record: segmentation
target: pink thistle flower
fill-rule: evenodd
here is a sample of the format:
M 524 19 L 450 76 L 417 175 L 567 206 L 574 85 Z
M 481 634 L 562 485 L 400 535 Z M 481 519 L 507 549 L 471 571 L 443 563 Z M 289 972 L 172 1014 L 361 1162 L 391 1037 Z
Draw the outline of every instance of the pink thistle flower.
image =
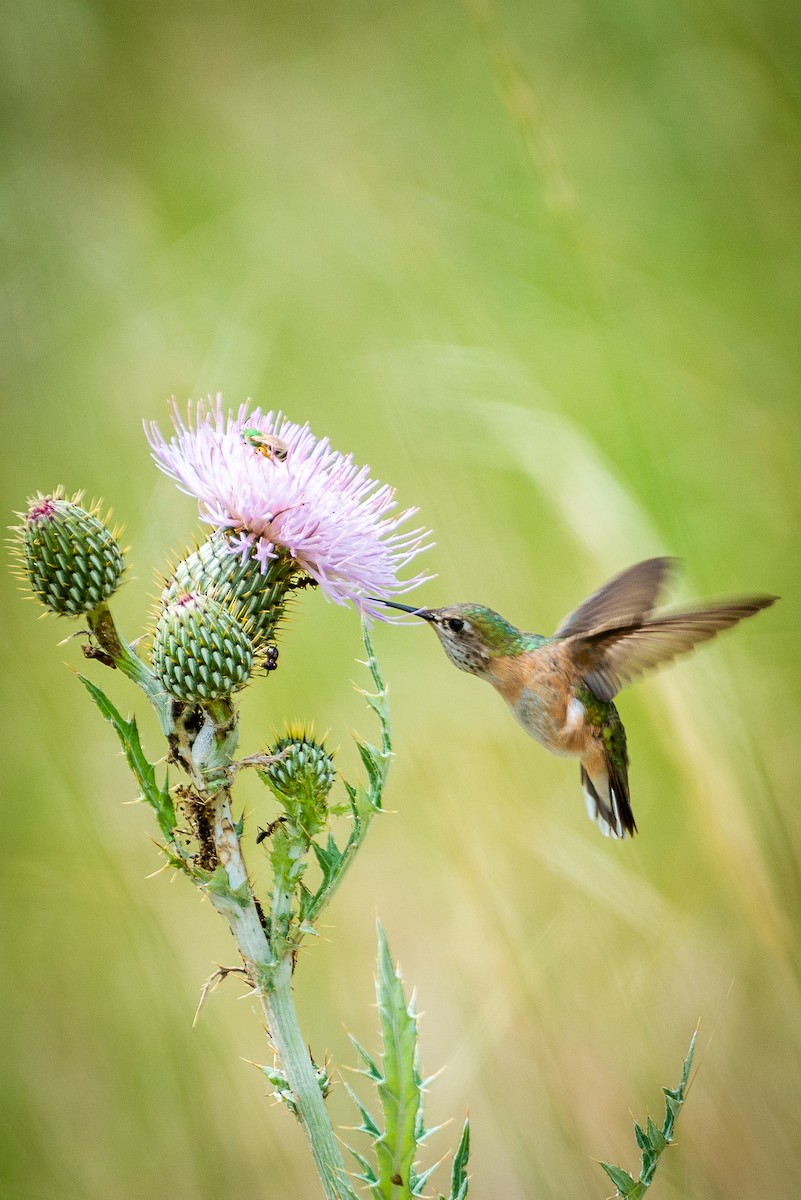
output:
M 227 532 L 232 552 L 257 561 L 263 574 L 283 550 L 338 604 L 352 602 L 362 612 L 386 621 L 392 618 L 367 593 L 382 597 L 406 593 L 430 577 L 419 574 L 400 582 L 396 575 L 427 547 L 428 530 L 398 531 L 418 509 L 412 508 L 395 513 L 394 490 L 371 479 L 368 468 L 355 465 L 352 458 L 332 449 L 327 438 L 318 440 L 306 426 L 293 423 L 280 414 L 242 405 L 236 414 L 224 413 L 220 394 L 215 401 L 190 403 L 186 423 L 173 402 L 172 413 L 175 435 L 168 443 L 154 422 L 145 423 L 146 435 L 157 466 L 176 481 L 182 491 L 197 498 L 202 521 Z

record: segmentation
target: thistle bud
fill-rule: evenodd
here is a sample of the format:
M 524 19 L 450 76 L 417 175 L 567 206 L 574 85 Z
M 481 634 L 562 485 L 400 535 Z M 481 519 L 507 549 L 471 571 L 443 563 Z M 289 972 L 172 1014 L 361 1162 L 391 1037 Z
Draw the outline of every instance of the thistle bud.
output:
M 233 607 L 240 617 L 249 621 L 254 632 L 263 646 L 283 614 L 285 594 L 298 569 L 295 563 L 285 557 L 271 561 L 266 572 L 262 573 L 258 562 L 250 555 L 244 558 L 232 550 L 226 535 L 217 531 L 176 566 L 173 577 L 163 589 L 161 604 L 167 606 L 186 593 L 212 593 L 219 602 Z
M 333 758 L 320 743 L 301 731 L 281 737 L 268 753 L 277 759 L 261 775 L 286 810 L 289 820 L 313 836 L 327 820 L 327 798 L 335 779 Z
M 49 497 L 40 495 L 29 501 L 28 511 L 23 515 L 23 524 L 18 527 L 18 554 L 24 577 L 35 595 L 48 609 L 60 615 L 79 616 L 95 609 L 117 590 L 124 568 L 123 555 L 116 536 L 99 517 L 97 505 L 87 511 L 78 504 L 81 493 L 68 500 L 58 491 Z
M 229 696 L 247 684 L 254 666 L 254 648 L 248 630 L 230 610 L 212 597 L 204 594 L 189 593 L 181 596 L 163 610 L 156 626 L 152 656 L 153 668 L 166 692 L 175 699 L 187 703 L 200 703 Z

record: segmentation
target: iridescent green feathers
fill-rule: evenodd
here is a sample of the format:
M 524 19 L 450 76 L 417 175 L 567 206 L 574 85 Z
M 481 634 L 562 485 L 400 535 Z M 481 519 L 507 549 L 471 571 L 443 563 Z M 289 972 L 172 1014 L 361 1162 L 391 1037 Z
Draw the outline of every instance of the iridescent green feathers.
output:
M 553 753 L 581 758 L 582 784 L 589 814 L 607 835 L 621 837 L 636 831 L 628 789 L 626 736 L 612 699 L 626 684 L 774 603 L 776 596 L 756 595 L 665 613 L 655 612 L 663 587 L 675 568 L 677 560 L 661 556 L 635 564 L 604 585 L 562 620 L 553 637 L 523 632 L 493 610 L 471 602 L 431 610 L 384 602 L 422 618 L 433 627 L 449 659 L 460 669 L 488 680 L 500 693 L 526 731 Z

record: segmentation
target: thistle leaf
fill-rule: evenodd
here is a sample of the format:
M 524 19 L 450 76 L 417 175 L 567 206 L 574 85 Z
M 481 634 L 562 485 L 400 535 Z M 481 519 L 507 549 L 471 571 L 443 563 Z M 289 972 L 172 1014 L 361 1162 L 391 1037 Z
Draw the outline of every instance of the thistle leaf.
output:
M 382 1065 L 383 1078 L 377 1085 L 385 1122 L 385 1131 L 375 1143 L 379 1179 L 382 1189 L 380 1194 L 388 1200 L 411 1195 L 410 1175 L 417 1149 L 416 1133 L 418 1113 L 422 1103 L 421 1081 L 417 1067 L 418 1054 L 417 1019 L 412 1008 L 406 1004 L 401 978 L 394 967 L 383 928 L 378 925 L 378 959 L 377 998 L 383 1047 Z
M 207 882 L 208 891 L 219 900 L 227 900 L 232 907 L 242 909 L 247 908 L 250 898 L 250 885 L 246 879 L 236 888 L 232 888 L 226 870 L 222 865 L 218 864 Z
M 367 787 L 360 781 L 355 784 L 342 780 L 348 801 L 339 811 L 346 812 L 350 808 L 353 824 L 348 840 L 340 851 L 331 836 L 324 846 L 312 840 L 311 844 L 323 875 L 321 883 L 312 896 L 304 898 L 301 910 L 302 919 L 313 924 L 340 884 L 363 841 L 374 816 L 382 810 L 382 795 L 392 755 L 388 706 L 385 687 L 365 623 L 362 622 L 362 635 L 368 655 L 367 665 L 377 689 L 377 694 L 362 693 L 381 721 L 381 749 L 357 739 L 356 744 L 367 774 Z
M 425 1185 L 439 1164 L 418 1171 L 414 1163 L 422 1143 L 436 1130 L 426 1128 L 423 1110 L 424 1085 L 420 1075 L 417 1018 L 413 1002 L 407 1002 L 401 977 L 394 965 L 383 929 L 379 923 L 376 991 L 383 1050 L 380 1067 L 355 1038 L 350 1038 L 366 1067 L 361 1073 L 375 1082 L 382 1110 L 383 1130 L 358 1098 L 351 1092 L 362 1118 L 361 1130 L 372 1138 L 375 1157 L 374 1181 L 367 1180 L 375 1195 L 382 1200 L 409 1200 L 422 1194 Z M 469 1152 L 469 1129 L 466 1124 L 453 1166 L 451 1200 L 464 1200 L 467 1195 L 467 1159 Z M 363 1159 L 357 1155 L 357 1159 L 363 1166 Z
M 362 1120 L 361 1126 L 356 1127 L 359 1132 L 363 1132 L 369 1134 L 372 1138 L 377 1138 L 381 1136 L 381 1131 L 375 1120 L 365 1107 L 356 1093 L 346 1082 L 345 1084 L 346 1090 L 356 1105 L 360 1113 Z
M 138 782 L 143 799 L 154 809 L 160 831 L 173 844 L 176 821 L 173 803 L 165 777 L 164 787 L 160 787 L 156 779 L 155 768 L 144 755 L 135 718 L 125 720 L 107 696 L 96 684 L 79 674 L 78 678 L 86 688 L 101 713 L 114 727 L 121 743 L 128 765 Z
M 604 1162 L 600 1164 L 617 1188 L 617 1194 L 625 1200 L 642 1200 L 651 1184 L 663 1152 L 672 1144 L 675 1122 L 686 1095 L 697 1035 L 697 1030 L 693 1034 L 683 1068 L 681 1080 L 676 1089 L 662 1088 L 666 1101 L 665 1121 L 661 1130 L 649 1116 L 644 1130 L 638 1122 L 634 1122 L 635 1139 L 642 1153 L 639 1178 L 636 1182 L 629 1173 L 617 1166 Z
M 371 1189 L 375 1189 L 378 1185 L 378 1180 L 372 1166 L 367 1158 L 350 1146 L 346 1147 L 356 1160 L 362 1169 L 362 1174 L 353 1176 L 358 1180 L 365 1182 Z
M 378 1083 L 382 1082 L 383 1077 L 379 1069 L 373 1059 L 357 1039 L 350 1033 L 350 1039 L 357 1052 L 365 1064 L 366 1069 L 359 1072 L 371 1078 Z
M 468 1178 L 467 1171 L 470 1149 L 470 1133 L 469 1120 L 465 1120 L 461 1138 L 454 1157 L 452 1168 L 450 1200 L 465 1200 L 468 1193 Z
M 628 1200 L 637 1196 L 639 1186 L 629 1173 L 617 1166 L 604 1162 L 600 1164 L 615 1185 L 618 1195 Z
M 379 788 L 383 781 L 384 773 L 381 752 L 377 748 L 366 742 L 357 741 L 356 746 L 368 775 L 371 796 Z
M 327 886 L 334 877 L 342 859 L 342 855 L 337 846 L 333 836 L 330 832 L 325 846 L 321 845 L 314 841 L 311 842 L 312 849 L 323 874 L 323 886 Z

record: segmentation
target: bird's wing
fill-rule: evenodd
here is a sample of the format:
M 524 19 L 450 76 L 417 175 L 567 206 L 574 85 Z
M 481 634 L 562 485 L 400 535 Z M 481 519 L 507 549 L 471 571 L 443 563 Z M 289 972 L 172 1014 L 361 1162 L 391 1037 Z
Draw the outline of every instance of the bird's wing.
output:
M 581 672 L 583 678 L 595 696 L 607 702 L 639 675 L 666 663 L 742 620 L 773 604 L 777 596 L 749 596 L 708 607 L 664 615 L 642 624 L 635 623 L 592 631 L 568 638 L 564 644 L 565 652 Z
M 604 585 L 583 602 L 578 608 L 563 619 L 554 636 L 565 637 L 585 633 L 612 625 L 633 625 L 646 619 L 653 610 L 666 579 L 675 569 L 679 560 L 668 557 L 658 557 L 640 562 L 622 572 Z

